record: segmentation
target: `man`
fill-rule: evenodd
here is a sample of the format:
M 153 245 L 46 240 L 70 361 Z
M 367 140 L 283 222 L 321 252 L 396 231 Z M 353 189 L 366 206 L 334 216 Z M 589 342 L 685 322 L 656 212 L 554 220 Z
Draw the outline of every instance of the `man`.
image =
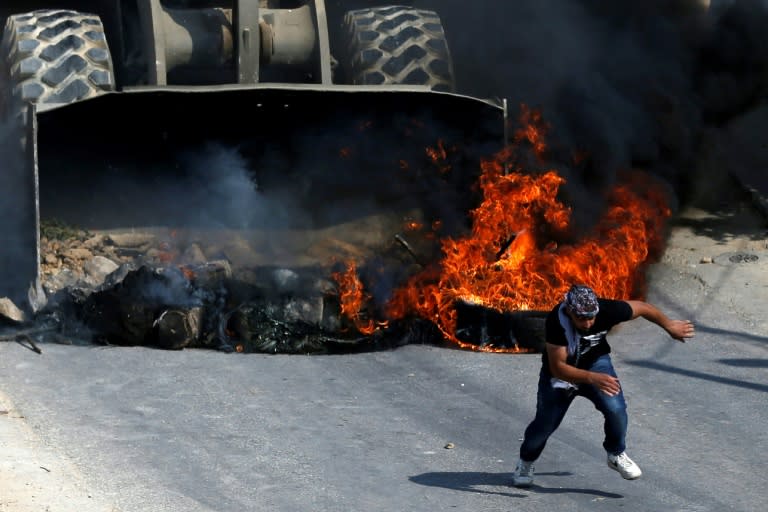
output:
M 536 416 L 526 429 L 513 482 L 516 487 L 527 487 L 533 485 L 534 463 L 542 452 L 549 437 L 559 426 L 574 398 L 579 395 L 589 399 L 604 416 L 604 439 L 603 446 L 607 453 L 608 466 L 620 473 L 623 478 L 632 480 L 641 477 L 642 471 L 625 453 L 625 440 L 628 422 L 626 405 L 619 380 L 612 365 L 606 334 L 619 323 L 642 317 L 664 328 L 673 339 L 683 342 L 695 335 L 692 321 L 670 319 L 653 305 L 640 301 L 623 301 L 598 298 L 592 289 L 583 285 L 574 285 L 568 291 L 564 300 L 548 314 L 545 325 L 546 349 L 542 356 L 542 367 L 539 378 Z

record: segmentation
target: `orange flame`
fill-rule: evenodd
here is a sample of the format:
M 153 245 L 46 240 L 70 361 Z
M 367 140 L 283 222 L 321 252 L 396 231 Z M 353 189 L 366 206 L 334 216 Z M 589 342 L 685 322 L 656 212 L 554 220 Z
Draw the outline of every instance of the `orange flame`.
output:
M 514 140 L 517 144 L 525 140 L 530 144 L 535 154 L 542 160 L 546 150 L 545 136 L 549 127 L 544 121 L 540 111 L 531 109 L 525 105 L 521 105 L 520 128 L 515 131 Z
M 339 286 L 340 291 L 339 296 L 342 316 L 343 315 L 354 323 L 355 327 L 360 333 L 368 335 L 376 331 L 376 326 L 373 319 L 363 319 L 361 313 L 364 307 L 371 297 L 364 291 L 364 287 L 357 274 L 355 261 L 351 261 L 344 272 L 338 272 L 331 274 Z
M 426 154 L 437 167 L 440 173 L 445 174 L 451 170 L 451 166 L 445 163 L 448 157 L 448 150 L 442 140 L 438 140 L 436 147 L 426 147 Z
M 473 213 L 474 224 L 471 234 L 460 239 L 445 239 L 442 246 L 444 258 L 436 268 L 413 277 L 408 284 L 398 290 L 388 306 L 388 317 L 396 319 L 412 314 L 432 320 L 448 339 L 464 346 L 454 335 L 456 324 L 455 302 L 462 300 L 500 311 L 547 310 L 554 306 L 572 283 L 588 283 L 600 295 L 613 298 L 629 298 L 641 288 L 642 270 L 650 255 L 661 247 L 661 234 L 665 219 L 670 214 L 660 187 L 646 184 L 645 195 L 638 192 L 638 181 L 649 178 L 633 176 L 633 182 L 617 186 L 611 194 L 611 205 L 591 234 L 571 245 L 538 244 L 534 233 L 542 231 L 542 223 L 554 231 L 567 230 L 571 211 L 556 199 L 557 189 L 565 181 L 552 171 L 536 176 L 528 176 L 517 173 L 503 175 L 495 164 L 485 169 L 482 181 L 486 199 Z M 499 254 L 499 247 L 511 238 L 506 250 Z
M 405 230 L 410 232 L 417 231 L 421 230 L 424 227 L 422 223 L 415 221 L 411 220 L 406 222 L 404 228 Z
M 197 275 L 195 271 L 187 266 L 179 266 L 180 269 L 185 278 L 190 281 L 194 281 L 196 279 Z
M 447 339 L 462 347 L 477 350 L 510 351 L 515 350 L 473 346 L 456 338 L 457 301 L 473 303 L 498 311 L 548 310 L 561 300 L 571 283 L 583 283 L 592 286 L 599 295 L 610 298 L 626 299 L 643 293 L 644 266 L 661 253 L 665 221 L 671 214 L 662 185 L 640 171 L 625 174 L 620 183 L 608 193 L 606 211 L 592 230 L 575 243 L 563 243 L 571 229 L 571 209 L 556 197 L 565 180 L 554 171 L 527 173 L 515 168 L 515 145 L 501 151 L 492 159 L 483 162 L 479 182 L 483 195 L 482 203 L 471 212 L 472 228 L 469 234 L 458 239 L 448 238 L 442 240 L 443 260 L 413 277 L 395 292 L 386 307 L 386 317 L 392 321 L 414 315 L 433 322 Z M 342 311 L 358 325 L 360 309 L 367 299 L 353 264 L 339 282 L 342 290 Z M 537 156 L 542 157 L 546 151 L 543 136 L 546 130 L 538 113 L 523 108 L 524 127 L 515 133 L 516 144 L 528 143 Z M 373 325 L 373 320 L 361 324 L 369 330 Z

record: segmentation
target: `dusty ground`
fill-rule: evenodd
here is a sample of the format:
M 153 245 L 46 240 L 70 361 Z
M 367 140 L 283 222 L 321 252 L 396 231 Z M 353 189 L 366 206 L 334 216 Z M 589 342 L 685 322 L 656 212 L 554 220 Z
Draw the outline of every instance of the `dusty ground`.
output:
M 693 204 L 680 213 L 670 234 L 667 248 L 660 262 L 651 269 L 650 278 L 658 288 L 685 303 L 685 298 L 675 296 L 682 293 L 690 294 L 690 285 L 698 282 L 699 292 L 696 313 L 701 314 L 705 308 L 720 308 L 724 311 L 733 311 L 730 324 L 721 328 L 748 327 L 750 331 L 768 333 L 768 320 L 764 313 L 768 297 L 768 220 L 762 208 L 764 197 L 754 197 L 752 191 L 744 190 L 727 178 L 712 178 L 698 191 Z

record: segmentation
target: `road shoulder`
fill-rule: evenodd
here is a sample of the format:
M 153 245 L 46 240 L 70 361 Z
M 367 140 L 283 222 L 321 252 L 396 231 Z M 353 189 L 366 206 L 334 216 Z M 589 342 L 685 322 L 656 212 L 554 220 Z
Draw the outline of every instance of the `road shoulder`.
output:
M 83 485 L 76 468 L 69 462 L 46 447 L 44 441 L 37 436 L 26 422 L 24 417 L 5 394 L 0 391 L 0 512 L 117 512 L 118 509 L 103 503 L 92 495 Z

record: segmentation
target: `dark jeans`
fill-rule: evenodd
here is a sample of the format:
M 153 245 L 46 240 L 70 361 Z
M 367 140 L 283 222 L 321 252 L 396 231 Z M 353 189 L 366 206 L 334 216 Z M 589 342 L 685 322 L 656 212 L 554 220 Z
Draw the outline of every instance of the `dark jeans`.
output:
M 579 395 L 588 398 L 604 416 L 604 431 L 605 435 L 603 446 L 609 454 L 618 454 L 624 451 L 628 420 L 623 392 L 611 397 L 592 385 L 581 384 L 576 392 L 553 388 L 550 381 L 551 376 L 542 368 L 539 379 L 536 416 L 526 429 L 523 442 L 520 448 L 520 458 L 526 461 L 536 461 L 543 450 L 549 437 L 559 426 L 574 398 Z M 598 359 L 588 370 L 616 376 L 610 357 L 606 354 Z

